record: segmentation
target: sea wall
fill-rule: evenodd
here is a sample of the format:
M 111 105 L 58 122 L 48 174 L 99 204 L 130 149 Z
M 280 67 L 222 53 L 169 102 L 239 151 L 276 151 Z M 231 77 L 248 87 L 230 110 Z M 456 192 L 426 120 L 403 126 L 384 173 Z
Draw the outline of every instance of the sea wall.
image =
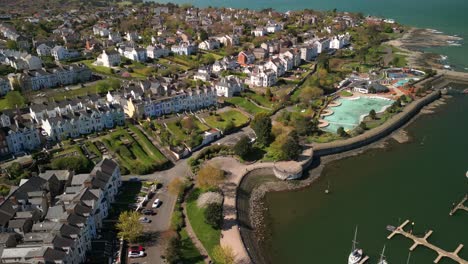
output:
M 370 130 L 363 134 L 344 140 L 335 141 L 327 143 L 315 144 L 313 145 L 314 153 L 314 157 L 317 157 L 335 154 L 351 150 L 362 147 L 385 137 L 403 125 L 418 113 L 423 107 L 441 97 L 441 91 L 435 91 L 430 94 L 407 105 L 403 111 L 393 116 L 382 125 Z

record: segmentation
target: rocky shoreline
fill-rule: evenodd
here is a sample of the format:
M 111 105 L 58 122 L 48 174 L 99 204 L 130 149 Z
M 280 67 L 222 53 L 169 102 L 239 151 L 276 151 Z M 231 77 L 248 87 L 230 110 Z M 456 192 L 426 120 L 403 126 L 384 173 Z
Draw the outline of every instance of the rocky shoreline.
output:
M 424 52 L 424 49 L 428 48 L 441 47 L 455 45 L 460 45 L 459 42 L 463 39 L 459 37 L 447 35 L 432 29 L 427 29 L 411 28 L 400 38 L 386 42 L 386 44 L 393 46 L 401 50 L 401 54 L 407 56 L 409 66 L 426 68 L 443 69 L 444 67 L 442 58 L 439 54 Z

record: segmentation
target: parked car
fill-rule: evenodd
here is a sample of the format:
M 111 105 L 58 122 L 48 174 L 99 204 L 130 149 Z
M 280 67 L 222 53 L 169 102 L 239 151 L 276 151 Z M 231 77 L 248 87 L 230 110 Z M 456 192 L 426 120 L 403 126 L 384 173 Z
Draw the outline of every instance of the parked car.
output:
M 142 212 L 144 215 L 152 215 L 156 213 L 151 209 L 143 209 Z
M 139 182 L 140 180 L 140 179 L 136 177 L 133 177 L 129 179 L 129 181 L 134 182 Z
M 129 252 L 134 251 L 143 251 L 146 249 L 140 245 L 136 245 L 134 246 L 130 246 L 129 248 Z
M 129 258 L 135 258 L 144 257 L 145 255 L 146 254 L 142 251 L 130 251 L 128 255 Z
M 151 220 L 145 217 L 141 217 L 140 219 L 139 217 L 139 221 L 142 223 L 150 223 L 151 221 Z
M 152 207 L 153 208 L 158 208 L 160 206 L 161 202 L 159 199 L 157 199 L 153 202 Z

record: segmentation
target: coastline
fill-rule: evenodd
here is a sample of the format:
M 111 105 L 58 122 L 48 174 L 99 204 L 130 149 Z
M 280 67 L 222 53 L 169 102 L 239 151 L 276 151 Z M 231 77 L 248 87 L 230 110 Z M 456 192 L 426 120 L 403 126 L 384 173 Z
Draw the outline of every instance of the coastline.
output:
M 402 126 L 390 134 L 368 145 L 355 149 L 335 154 L 319 157 L 314 157 L 309 167 L 307 168 L 308 172 L 303 178 L 298 181 L 273 181 L 265 182 L 255 187 L 250 195 L 248 212 L 247 212 L 250 224 L 249 229 L 255 234 L 246 236 L 247 230 L 241 230 L 241 237 L 244 244 L 250 247 L 255 246 L 254 250 L 248 250 L 250 256 L 253 260 L 253 263 L 269 263 L 268 256 L 264 256 L 264 245 L 262 242 L 269 239 L 270 234 L 266 217 L 268 210 L 265 204 L 265 195 L 269 192 L 283 192 L 298 191 L 309 187 L 321 177 L 322 173 L 326 166 L 335 161 L 351 157 L 360 155 L 368 151 L 387 148 L 392 139 L 398 143 L 402 144 L 413 141 L 405 129 L 418 119 L 420 116 L 433 113 L 436 108 L 446 103 L 445 97 L 441 97 L 424 107 L 429 109 L 433 112 L 425 112 L 421 110 L 412 118 Z M 245 175 L 240 184 L 252 177 L 266 176 L 269 172 L 264 169 L 250 172 Z M 255 252 L 257 256 L 253 258 L 251 251 Z M 256 241 L 245 241 L 254 238 Z M 237 216 L 242 219 L 246 217 Z M 260 254 L 261 261 L 258 260 Z
M 463 40 L 459 37 L 447 35 L 440 32 L 429 29 L 416 28 L 412 27 L 400 38 L 383 43 L 394 47 L 400 50 L 402 52 L 396 52 L 407 57 L 409 66 L 414 67 L 440 69 L 444 69 L 444 66 L 441 55 L 433 53 L 424 52 L 424 49 L 438 47 L 450 46 L 452 43 Z
M 236 203 L 237 207 L 237 217 L 242 224 L 240 230 L 240 235 L 245 248 L 254 263 L 268 263 L 262 253 L 263 252 L 261 242 L 267 240 L 269 235 L 265 215 L 268 209 L 265 205 L 264 200 L 266 193 L 270 192 L 293 191 L 299 190 L 308 187 L 320 177 L 325 166 L 333 161 L 362 154 L 366 151 L 373 149 L 386 147 L 390 138 L 400 143 L 408 142 L 410 139 L 404 129 L 413 122 L 421 115 L 426 113 L 423 110 L 427 108 L 433 110 L 435 106 L 443 104 L 437 101 L 446 99 L 440 97 L 439 90 L 417 100 L 419 101 L 411 108 L 406 110 L 405 114 L 410 116 L 409 119 L 404 115 L 398 117 L 393 123 L 404 122 L 395 128 L 390 124 L 386 125 L 387 129 L 393 129 L 390 133 L 385 134 L 385 130 L 378 131 L 385 135 L 378 138 L 368 138 L 372 141 L 365 143 L 361 147 L 357 147 L 352 143 L 348 143 L 352 148 L 348 150 L 338 147 L 335 152 L 318 154 L 314 150 L 314 157 L 303 166 L 310 172 L 299 181 L 276 181 L 264 182 L 253 188 L 248 198 L 248 208 L 239 208 L 239 205 L 246 202 L 237 197 Z M 251 171 L 245 174 L 239 184 L 238 188 L 245 192 L 242 185 L 253 175 L 259 176 Z M 434 97 L 437 92 L 439 96 Z M 417 105 L 424 104 L 421 106 Z

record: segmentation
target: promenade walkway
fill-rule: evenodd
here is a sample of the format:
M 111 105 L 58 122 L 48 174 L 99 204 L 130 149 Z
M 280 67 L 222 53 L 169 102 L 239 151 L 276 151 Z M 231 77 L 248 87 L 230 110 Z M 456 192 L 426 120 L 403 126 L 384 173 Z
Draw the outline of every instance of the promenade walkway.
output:
M 224 201 L 223 208 L 224 220 L 221 235 L 221 246 L 228 246 L 232 248 L 236 256 L 236 263 L 241 263 L 243 264 L 252 263 L 244 245 L 240 234 L 237 220 L 236 199 L 236 191 L 244 175 L 249 171 L 261 168 L 272 167 L 273 163 L 269 162 L 261 163 L 257 163 L 249 165 L 242 164 L 234 158 L 230 157 L 217 157 L 209 161 L 212 165 L 219 167 L 228 173 L 226 181 L 222 188 L 224 195 Z

